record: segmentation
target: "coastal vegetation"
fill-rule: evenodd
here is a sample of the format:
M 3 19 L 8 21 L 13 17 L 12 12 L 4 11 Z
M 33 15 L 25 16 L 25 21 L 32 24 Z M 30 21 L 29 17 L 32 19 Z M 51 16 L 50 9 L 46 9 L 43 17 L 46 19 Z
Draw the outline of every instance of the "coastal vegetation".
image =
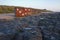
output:
M 12 6 L 0 5 L 0 14 L 5 13 L 14 13 L 15 11 L 15 7 L 17 7 L 19 6 Z M 29 9 L 38 10 L 33 12 L 34 13 L 38 13 L 43 12 L 52 12 L 50 10 L 42 9 L 37 9 L 31 8 Z M 20 7 L 20 8 L 24 8 L 22 7 Z M 39 12 L 37 12 L 37 11 L 38 11 Z

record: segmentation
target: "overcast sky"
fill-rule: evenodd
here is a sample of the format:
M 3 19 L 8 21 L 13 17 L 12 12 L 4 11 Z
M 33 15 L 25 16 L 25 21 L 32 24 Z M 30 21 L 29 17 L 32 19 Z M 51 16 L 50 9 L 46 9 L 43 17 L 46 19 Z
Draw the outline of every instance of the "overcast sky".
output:
M 60 0 L 0 0 L 0 5 L 7 5 L 14 6 L 18 6 L 29 7 L 42 9 L 46 9 L 56 11 L 60 11 Z

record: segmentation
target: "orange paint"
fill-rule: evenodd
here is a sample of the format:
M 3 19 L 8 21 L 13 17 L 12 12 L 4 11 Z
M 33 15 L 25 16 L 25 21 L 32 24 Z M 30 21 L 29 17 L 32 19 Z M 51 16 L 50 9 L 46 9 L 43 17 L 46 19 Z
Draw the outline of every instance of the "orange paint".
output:
M 16 12 L 15 10 L 16 14 L 16 17 L 22 17 L 30 15 L 28 14 L 31 10 L 27 8 L 15 8 Z

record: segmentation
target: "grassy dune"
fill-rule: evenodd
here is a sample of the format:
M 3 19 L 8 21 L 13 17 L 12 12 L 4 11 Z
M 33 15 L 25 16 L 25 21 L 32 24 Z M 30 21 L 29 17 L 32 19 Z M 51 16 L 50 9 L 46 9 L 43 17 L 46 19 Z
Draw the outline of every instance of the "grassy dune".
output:
M 14 11 L 14 7 L 12 6 L 0 6 L 0 13 L 13 13 Z
M 16 6 L 7 6 L 3 5 L 5 6 L 0 5 L 0 14 L 3 13 L 14 13 L 15 7 L 18 7 Z M 45 10 L 39 9 L 30 8 L 30 9 L 37 10 L 38 11 L 37 14 L 39 12 L 49 12 L 47 11 L 51 12 L 52 11 L 48 10 L 43 9 Z M 34 10 L 34 13 L 37 13 L 35 11 Z M 22 8 L 22 7 L 21 6 L 21 8 Z

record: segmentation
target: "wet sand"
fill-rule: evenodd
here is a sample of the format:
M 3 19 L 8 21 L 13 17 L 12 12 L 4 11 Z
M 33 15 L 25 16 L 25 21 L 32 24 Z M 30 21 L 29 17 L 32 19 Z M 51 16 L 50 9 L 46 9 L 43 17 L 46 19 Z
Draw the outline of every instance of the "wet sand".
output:
M 7 14 L 0 14 L 0 19 L 9 19 L 7 20 L 14 19 L 15 18 L 15 14 L 13 13 L 9 13 Z

